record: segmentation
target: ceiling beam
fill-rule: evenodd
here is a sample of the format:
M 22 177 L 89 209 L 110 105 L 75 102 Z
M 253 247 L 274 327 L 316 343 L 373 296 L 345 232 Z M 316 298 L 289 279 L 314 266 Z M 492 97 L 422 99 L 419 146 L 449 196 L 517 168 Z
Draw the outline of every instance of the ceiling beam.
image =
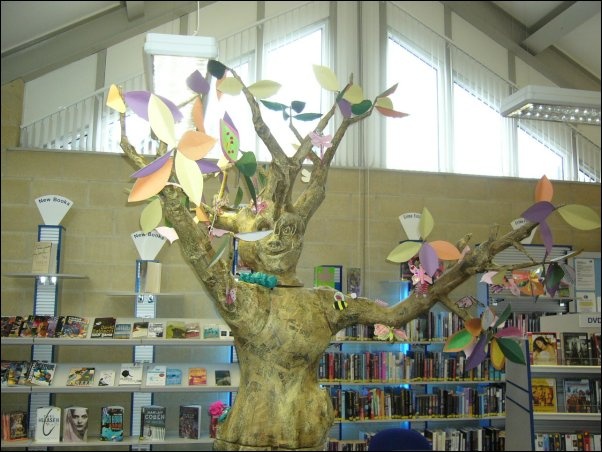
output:
M 132 21 L 141 17 L 144 16 L 144 11 L 145 11 L 144 7 L 145 1 L 125 1 L 125 8 L 126 6 L 128 20 Z
M 550 46 L 554 45 L 559 40 L 571 32 L 577 27 L 601 12 L 601 3 L 596 1 L 578 1 L 550 20 L 533 33 L 526 39 L 522 42 L 523 46 L 536 56 L 538 54 Z

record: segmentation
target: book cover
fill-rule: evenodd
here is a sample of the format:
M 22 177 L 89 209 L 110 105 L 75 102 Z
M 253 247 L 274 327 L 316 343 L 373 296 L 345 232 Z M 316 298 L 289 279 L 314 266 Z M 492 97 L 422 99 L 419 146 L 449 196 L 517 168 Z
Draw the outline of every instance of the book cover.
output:
M 601 332 L 593 332 L 590 336 L 591 349 L 592 355 L 592 365 L 600 365 L 602 361 L 601 338 Z
M 116 405 L 102 407 L 101 414 L 101 419 L 100 440 L 105 441 L 122 441 L 124 437 L 124 407 Z
M 66 386 L 92 386 L 94 382 L 95 371 L 95 367 L 72 367 L 69 372 L 66 383 Z
M 534 412 L 557 412 L 557 401 L 556 378 L 532 378 L 532 388 L 533 408 Z
M 92 338 L 112 338 L 114 334 L 116 321 L 116 317 L 96 317 L 93 322 L 91 331 L 90 336 Z
M 7 387 L 8 385 L 8 379 L 9 371 L 11 366 L 11 362 L 7 360 L 1 360 L 0 364 L 1 378 L 1 386 L 3 387 Z
M 204 385 L 208 384 L 207 383 L 207 372 L 206 368 L 200 367 L 191 367 L 188 371 L 188 386 Z
M 27 380 L 29 384 L 39 386 L 50 386 L 53 380 L 56 369 L 56 364 L 47 362 L 38 361 L 34 361 L 31 366 Z
M 97 374 L 98 386 L 114 386 L 115 384 L 115 371 L 113 370 L 102 370 L 104 371 L 99 371 Z
M 89 422 L 88 408 L 79 406 L 72 406 L 64 409 L 64 416 L 62 441 L 67 442 L 85 442 L 87 441 Z
M 531 364 L 536 365 L 554 365 L 558 364 L 557 353 L 557 333 L 551 332 L 529 332 L 528 335 L 529 345 Z
M 62 328 L 65 318 L 64 316 L 49 316 L 48 321 L 47 337 L 52 338 L 59 338 L 62 334 Z
M 37 329 L 34 315 L 30 315 L 23 319 L 23 320 L 19 334 L 20 337 L 35 337 L 37 333 Z
M 230 386 L 231 384 L 231 378 L 230 371 L 228 370 L 215 370 L 215 377 L 216 385 L 219 386 Z
M 61 408 L 56 406 L 46 406 L 42 407 L 38 407 L 36 411 L 36 421 L 34 437 L 35 441 L 53 443 L 60 442 L 60 437 L 62 418 Z
M 185 338 L 189 339 L 194 338 L 199 338 L 200 336 L 200 326 L 198 322 L 194 321 L 187 321 L 185 324 Z
M 57 265 L 57 244 L 47 241 L 38 241 L 34 243 L 32 259 L 32 273 L 37 274 L 51 274 L 56 273 Z
M 227 325 L 221 324 L 219 326 L 220 335 L 219 338 L 223 340 L 231 339 L 233 336 L 233 334 L 231 330 Z
M 179 410 L 179 437 L 189 439 L 199 439 L 201 430 L 202 409 L 201 405 L 180 405 Z
M 122 322 L 117 322 L 115 326 L 115 330 L 113 336 L 114 339 L 130 339 L 131 335 L 132 327 L 132 323 Z
M 592 397 L 591 384 L 589 379 L 569 379 L 565 379 L 563 384 L 564 388 L 565 410 L 572 413 L 592 413 Z
M 203 339 L 220 339 L 220 325 L 218 324 L 207 324 L 203 325 Z
M 178 368 L 173 368 L 167 367 L 166 372 L 166 385 L 181 385 L 182 383 L 182 370 Z
M 146 377 L 145 382 L 146 386 L 166 386 L 167 370 L 167 366 L 165 365 L 150 364 L 147 368 L 146 373 Z
M 148 327 L 148 337 L 151 338 L 162 338 L 164 335 L 164 326 L 163 322 L 149 322 Z
M 149 322 L 147 321 L 137 321 L 133 323 L 132 329 L 131 338 L 146 338 L 148 335 L 148 330 Z
M 181 339 L 185 338 L 186 330 L 186 325 L 184 321 L 172 320 L 167 321 L 166 330 L 165 334 L 167 339 Z
M 12 332 L 15 327 L 16 322 L 18 322 L 18 328 L 16 336 L 14 334 L 13 337 L 18 336 L 21 325 L 23 320 L 23 316 L 2 316 L 1 337 L 10 337 Z
M 121 365 L 119 377 L 119 385 L 137 385 L 142 384 L 143 369 L 143 365 L 140 363 L 125 363 Z
M 587 332 L 566 332 L 562 333 L 562 348 L 563 360 L 565 365 L 590 365 L 591 361 L 591 351 L 589 335 Z
M 85 317 L 75 316 L 65 316 L 65 320 L 62 329 L 61 333 L 61 337 L 78 338 L 87 338 L 89 323 L 89 319 Z
M 10 367 L 7 372 L 7 386 L 26 385 L 27 383 L 27 379 L 30 367 L 31 367 L 31 362 L 25 361 L 10 361 Z
M 338 291 L 342 291 L 342 279 L 343 267 L 340 265 L 323 265 L 314 267 L 314 287 L 318 287 L 322 286 L 331 287 Z
M 15 315 L 14 320 L 11 324 L 11 328 L 8 337 L 19 337 L 21 329 L 22 326 L 25 319 L 24 317 L 20 316 L 16 316 Z
M 166 423 L 166 407 L 155 405 L 141 406 L 141 413 L 140 432 L 139 439 L 147 441 L 162 441 L 165 439 Z
M 19 410 L 2 413 L 3 425 L 3 439 L 7 441 L 14 441 L 28 438 L 28 416 L 27 412 Z

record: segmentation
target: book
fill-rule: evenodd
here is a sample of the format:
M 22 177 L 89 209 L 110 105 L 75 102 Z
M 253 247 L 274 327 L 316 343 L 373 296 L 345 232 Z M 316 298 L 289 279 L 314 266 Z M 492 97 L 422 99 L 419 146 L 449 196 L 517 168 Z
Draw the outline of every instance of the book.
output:
M 231 378 L 230 371 L 228 370 L 215 370 L 215 381 L 217 386 L 230 386 L 231 384 Z
M 558 364 L 557 353 L 558 355 L 557 340 L 557 333 L 551 332 L 528 332 L 529 347 L 531 364 L 536 365 L 554 365 Z
M 30 368 L 27 379 L 27 382 L 32 385 L 39 386 L 50 386 L 54 377 L 56 369 L 56 364 L 54 363 L 39 361 L 33 361 Z
M 145 382 L 146 386 L 166 386 L 167 370 L 167 366 L 165 365 L 150 364 L 147 368 L 146 373 L 146 377 Z
M 138 385 L 142 383 L 143 367 L 142 363 L 125 363 L 121 365 L 119 377 L 119 385 Z
M 64 316 L 49 316 L 48 320 L 47 333 L 47 337 L 52 338 L 56 338 L 61 337 L 62 333 L 62 328 L 65 318 Z
M 566 365 L 590 365 L 591 361 L 591 351 L 590 338 L 588 332 L 561 332 L 562 342 L 562 349 L 563 363 Z
M 141 411 L 140 432 L 139 439 L 149 441 L 161 441 L 165 439 L 166 425 L 166 407 L 155 405 L 151 405 L 149 406 L 142 406 Z
M 16 410 L 14 411 L 2 412 L 2 423 L 3 441 L 15 441 L 29 438 L 28 437 L 28 415 L 26 411 Z
M 148 337 L 151 338 L 162 338 L 164 335 L 164 326 L 163 322 L 149 322 L 148 327 Z
M 601 332 L 592 332 L 590 335 L 591 350 L 592 358 L 592 365 L 600 365 L 602 361 L 601 340 Z
M 115 384 L 115 371 L 113 370 L 102 370 L 97 373 L 98 386 L 114 386 Z
M 89 422 L 88 408 L 79 406 L 71 406 L 64 409 L 64 416 L 62 442 L 87 442 Z
M 30 315 L 23 320 L 19 334 L 20 337 L 35 337 L 37 334 L 37 327 L 36 316 Z
M 573 413 L 591 413 L 593 408 L 591 384 L 589 379 L 575 379 L 565 378 L 563 383 L 564 391 L 565 411 Z
M 66 383 L 66 386 L 92 386 L 94 382 L 95 371 L 95 367 L 72 367 L 69 372 Z
M 117 405 L 108 406 L 102 407 L 101 414 L 101 419 L 100 440 L 105 441 L 122 441 L 124 437 L 124 407 Z
M 331 287 L 338 291 L 342 291 L 342 279 L 343 267 L 340 265 L 322 265 L 314 267 L 314 287 L 318 287 L 322 286 Z
M 191 367 L 188 371 L 188 386 L 207 385 L 207 372 L 206 368 L 200 367 Z
M 61 337 L 78 338 L 87 338 L 88 332 L 89 323 L 89 319 L 86 317 L 74 316 L 70 315 L 65 317 L 65 318 L 61 332 Z
M 199 439 L 201 430 L 202 409 L 202 405 L 180 405 L 179 410 L 179 437 L 189 439 Z
M 19 334 L 22 322 L 23 322 L 23 316 L 2 316 L 1 337 L 11 337 L 11 333 L 12 333 L 14 329 L 17 329 L 16 334 L 12 334 L 12 337 L 17 337 Z
M 114 317 L 96 317 L 93 322 L 91 331 L 90 338 L 112 338 L 115 332 L 116 318 Z
M 200 326 L 198 322 L 194 321 L 187 321 L 185 324 L 185 338 L 189 339 L 194 338 L 199 338 L 200 336 Z
M 220 325 L 218 324 L 207 324 L 203 325 L 203 339 L 220 339 Z
M 533 408 L 534 412 L 557 412 L 557 401 L 556 378 L 533 378 L 531 382 L 532 384 L 532 388 Z
M 182 383 L 182 370 L 178 368 L 173 368 L 167 367 L 166 372 L 166 385 L 181 385 Z
M 181 339 L 185 338 L 186 330 L 186 325 L 184 321 L 174 320 L 167 321 L 165 334 L 167 339 Z
M 54 274 L 57 270 L 57 244 L 49 241 L 38 241 L 34 243 L 32 258 L 32 273 L 37 274 Z
M 7 360 L 1 360 L 0 362 L 0 366 L 1 377 L 0 379 L 2 388 L 3 387 L 7 387 L 8 385 L 8 376 L 11 365 L 11 362 Z
M 44 442 L 60 442 L 60 438 L 62 418 L 61 408 L 56 406 L 44 406 L 42 407 L 38 407 L 36 411 L 36 420 L 34 436 L 35 441 Z
M 133 323 L 132 327 L 131 338 L 146 338 L 148 335 L 148 328 L 149 322 L 147 321 L 137 321 Z
M 21 328 L 24 321 L 24 317 L 20 316 L 15 316 L 13 321 L 11 323 L 11 328 L 8 337 L 19 337 Z
M 114 339 L 130 339 L 131 335 L 132 328 L 132 324 L 127 322 L 117 322 L 115 326 L 115 330 L 113 336 Z
M 7 372 L 7 386 L 26 385 L 30 367 L 32 362 L 24 361 L 10 361 L 10 366 Z

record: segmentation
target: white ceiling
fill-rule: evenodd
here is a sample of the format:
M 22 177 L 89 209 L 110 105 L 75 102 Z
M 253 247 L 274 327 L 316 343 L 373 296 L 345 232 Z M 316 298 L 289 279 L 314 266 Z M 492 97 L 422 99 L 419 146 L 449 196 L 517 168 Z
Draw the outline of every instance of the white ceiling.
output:
M 21 77 L 27 80 L 38 76 L 61 65 L 89 55 L 117 42 L 196 9 L 199 2 L 155 1 L 1 1 L 1 25 L 2 83 Z M 479 10 L 481 15 L 501 12 L 494 5 L 513 18 L 516 29 L 515 43 L 535 56 L 551 46 L 559 50 L 597 80 L 598 86 L 601 75 L 601 54 L 600 1 L 497 1 L 493 2 L 442 2 L 452 9 L 463 8 L 465 12 Z M 479 22 L 479 16 L 472 16 L 472 21 Z M 471 13 L 466 13 L 465 18 L 471 20 Z M 200 2 L 201 7 L 212 2 Z

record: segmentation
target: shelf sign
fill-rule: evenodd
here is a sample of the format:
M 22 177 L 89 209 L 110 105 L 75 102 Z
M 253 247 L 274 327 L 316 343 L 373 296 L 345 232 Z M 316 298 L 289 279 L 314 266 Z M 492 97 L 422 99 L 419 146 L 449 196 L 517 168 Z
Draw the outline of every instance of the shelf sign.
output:
M 601 315 L 599 312 L 594 314 L 579 314 L 579 327 L 596 327 L 600 328 L 602 326 Z
M 146 233 L 142 231 L 138 231 L 131 234 L 131 235 L 139 254 L 141 260 L 154 260 L 166 241 L 166 238 L 161 234 L 155 231 L 151 231 Z
M 420 240 L 420 233 L 419 229 L 421 214 L 414 212 L 410 212 L 399 215 L 399 221 L 400 221 L 404 231 L 409 240 Z
M 46 195 L 35 199 L 36 204 L 41 215 L 45 225 L 59 225 L 62 220 L 73 204 L 71 200 L 59 195 Z

